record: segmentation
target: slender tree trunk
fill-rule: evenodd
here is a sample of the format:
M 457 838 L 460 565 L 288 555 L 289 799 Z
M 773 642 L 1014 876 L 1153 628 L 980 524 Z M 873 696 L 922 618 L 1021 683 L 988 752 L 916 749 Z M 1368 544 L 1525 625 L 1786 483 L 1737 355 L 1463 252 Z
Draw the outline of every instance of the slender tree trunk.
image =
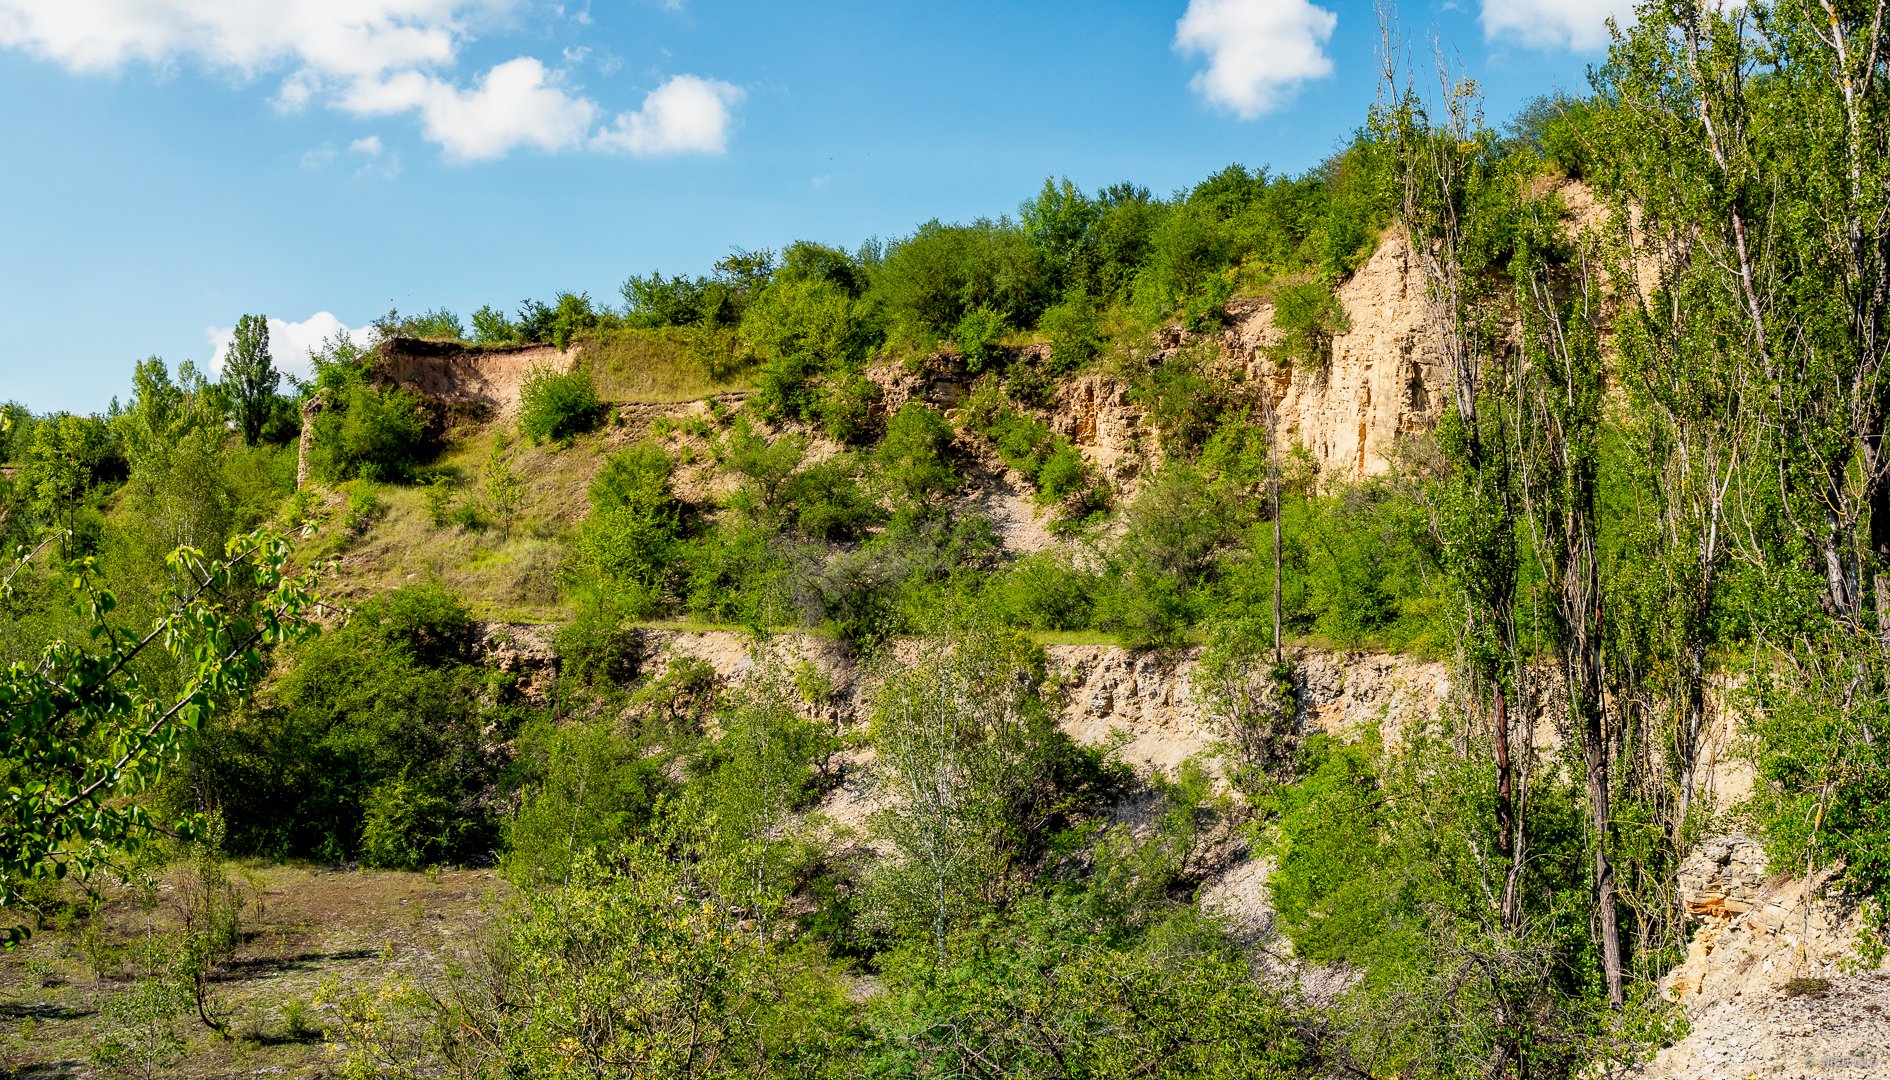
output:
M 1625 1005 L 1624 974 L 1615 883 L 1612 864 L 1607 852 L 1611 821 L 1607 751 L 1602 738 L 1599 708 L 1593 708 L 1583 727 L 1584 755 L 1591 812 L 1596 834 L 1594 845 L 1594 864 L 1598 929 L 1603 955 L 1603 969 L 1610 1006 L 1618 1010 Z
M 1277 669 L 1283 662 L 1283 632 L 1282 611 L 1283 569 L 1281 509 L 1277 452 L 1277 417 L 1270 386 L 1266 390 L 1266 419 L 1268 443 L 1268 479 L 1272 521 L 1273 543 L 1272 555 L 1273 561 L 1272 622 L 1274 649 L 1274 662 Z
M 1510 753 L 1510 738 L 1507 695 L 1499 682 L 1493 696 L 1494 747 L 1497 778 L 1496 814 L 1498 833 L 1498 846 L 1511 859 L 1500 901 L 1500 914 L 1503 925 L 1512 931 L 1519 923 L 1518 891 L 1521 861 L 1516 852 L 1518 836 L 1515 817 L 1515 795 Z

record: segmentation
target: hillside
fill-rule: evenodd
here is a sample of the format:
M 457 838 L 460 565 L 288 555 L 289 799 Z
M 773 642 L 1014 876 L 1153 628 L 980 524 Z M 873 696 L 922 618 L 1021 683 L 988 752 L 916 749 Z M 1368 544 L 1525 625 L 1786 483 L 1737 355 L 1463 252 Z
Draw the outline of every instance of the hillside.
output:
M 222 375 L 142 361 L 123 402 L 92 418 L 7 406 L 0 429 L 0 537 L 20 548 L 0 591 L 0 909 L 16 927 L 0 966 L 0 1064 L 18 1075 L 457 1077 L 1505 1077 L 1873 1076 L 1885 990 L 1890 788 L 1883 734 L 1890 694 L 1890 367 L 1890 218 L 1859 178 L 1890 175 L 1803 53 L 1830 22 L 1770 4 L 1767 18 L 1646 8 L 1588 97 L 1541 102 L 1498 131 L 1455 82 L 1440 103 L 1392 92 L 1332 159 L 1298 177 L 1232 165 L 1175 194 L 1049 181 L 1011 217 L 922 225 L 891 242 L 738 250 L 701 275 L 632 274 L 615 302 L 567 291 L 505 311 L 388 313 L 369 340 L 328 339 L 306 384 L 280 381 L 261 318 L 240 319 Z M 1738 81 L 1746 33 L 1793 36 L 1749 95 L 1691 103 Z M 1890 116 L 1890 76 L 1865 88 Z M 1713 21 L 1702 46 L 1678 18 Z

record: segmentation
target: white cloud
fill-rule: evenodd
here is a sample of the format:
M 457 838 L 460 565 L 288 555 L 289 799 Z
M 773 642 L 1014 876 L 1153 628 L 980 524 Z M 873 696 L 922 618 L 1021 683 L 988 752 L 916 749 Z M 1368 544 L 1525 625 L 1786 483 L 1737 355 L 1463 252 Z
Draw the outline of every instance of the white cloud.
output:
M 622 150 L 638 156 L 663 156 L 690 153 L 725 153 L 731 120 L 730 110 L 745 98 L 745 90 L 729 83 L 680 74 L 650 92 L 636 112 L 619 114 L 611 126 L 599 131 L 590 142 L 593 148 L 603 150 Z
M 433 75 L 416 71 L 399 72 L 385 79 L 356 83 L 340 99 L 349 110 L 366 115 L 419 112 L 426 137 L 442 146 L 450 160 L 473 161 L 501 157 L 516 147 L 528 145 L 551 151 L 580 147 L 597 111 L 593 101 L 572 97 L 556 86 L 543 65 L 533 57 L 522 57 L 499 64 L 482 75 L 473 89 L 462 89 Z
M 306 149 L 300 159 L 302 169 L 309 171 L 318 171 L 328 166 L 336 158 L 337 153 L 332 143 L 325 142 L 319 146 Z
M 1303 0 L 1191 0 L 1178 24 L 1174 46 L 1185 54 L 1205 54 L 1209 66 L 1194 77 L 1190 86 L 1212 103 L 1230 109 L 1243 119 L 1253 119 L 1284 104 L 1301 82 L 1331 76 L 1334 64 L 1324 50 L 1336 26 L 1337 14 Z
M 358 178 L 373 177 L 388 180 L 396 178 L 403 171 L 399 154 L 387 150 L 379 137 L 371 135 L 354 140 L 349 147 L 349 152 L 365 160 L 353 174 Z
M 361 116 L 417 115 L 425 135 L 455 161 L 489 160 L 526 146 L 550 152 L 588 147 L 656 154 L 724 151 L 729 107 L 741 98 L 739 87 L 680 75 L 647 98 L 641 111 L 619 117 L 616 127 L 591 134 L 601 112 L 597 103 L 562 85 L 562 76 L 529 55 L 499 63 L 465 83 L 453 74 L 461 46 L 511 11 L 521 0 L 106 0 L 0 0 L 0 44 L 84 73 L 113 72 L 138 62 L 162 67 L 185 62 L 248 80 L 280 76 L 272 101 L 286 111 L 321 104 Z
M 1629 0 L 1483 0 L 1480 20 L 1488 39 L 1509 39 L 1526 46 L 1541 48 L 1564 48 L 1586 53 L 1598 52 L 1609 43 L 1606 20 L 1612 16 L 1624 24 L 1632 22 L 1634 4 Z
M 228 69 L 250 76 L 286 63 L 299 71 L 346 77 L 451 62 L 458 39 L 472 21 L 504 11 L 510 0 L 276 0 L 270 3 L 229 0 L 0 0 L 0 42 L 79 71 L 112 71 L 134 61 L 157 63 L 189 58 L 215 69 Z
M 292 322 L 272 316 L 268 317 L 271 355 L 276 369 L 304 380 L 313 374 L 310 352 L 320 348 L 324 340 L 344 331 L 358 344 L 367 344 L 375 337 L 372 325 L 351 329 L 329 311 L 321 311 L 300 322 Z M 226 354 L 234 334 L 234 327 L 213 327 L 206 330 L 212 349 L 210 369 L 213 375 L 220 375 Z

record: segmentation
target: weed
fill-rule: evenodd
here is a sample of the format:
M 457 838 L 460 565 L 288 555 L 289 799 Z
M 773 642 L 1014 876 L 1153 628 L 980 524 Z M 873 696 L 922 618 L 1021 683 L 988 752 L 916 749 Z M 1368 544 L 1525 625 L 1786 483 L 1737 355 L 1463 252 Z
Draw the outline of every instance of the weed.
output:
M 34 986 L 40 988 L 49 988 L 56 985 L 61 981 L 55 961 L 51 957 L 36 954 L 27 958 L 25 962 L 25 969 Z

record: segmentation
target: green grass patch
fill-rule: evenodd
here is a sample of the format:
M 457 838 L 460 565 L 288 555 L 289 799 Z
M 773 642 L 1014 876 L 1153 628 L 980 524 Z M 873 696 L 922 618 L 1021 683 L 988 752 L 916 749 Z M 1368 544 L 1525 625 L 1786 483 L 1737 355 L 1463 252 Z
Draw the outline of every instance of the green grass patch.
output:
M 695 400 L 722 392 L 751 390 L 754 386 L 752 370 L 739 372 L 724 380 L 712 379 L 692 350 L 693 331 L 686 328 L 595 330 L 577 336 L 582 366 L 592 375 L 599 397 L 606 402 L 665 403 Z

